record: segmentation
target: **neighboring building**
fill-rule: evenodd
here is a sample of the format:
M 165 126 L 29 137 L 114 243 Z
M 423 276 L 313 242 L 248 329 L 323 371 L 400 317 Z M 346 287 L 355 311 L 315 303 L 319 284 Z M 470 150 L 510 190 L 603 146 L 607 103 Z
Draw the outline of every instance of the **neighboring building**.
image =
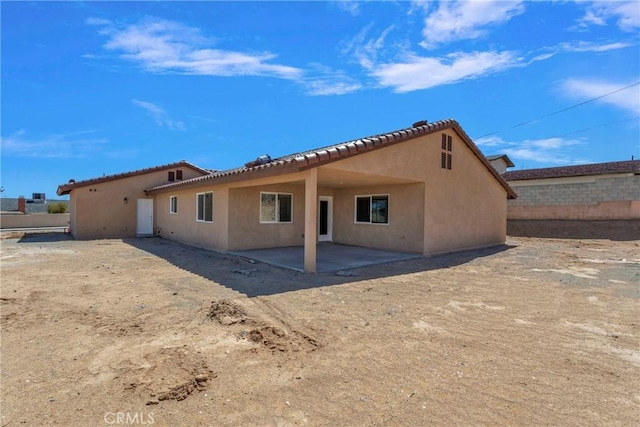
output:
M 144 190 L 149 187 L 173 181 L 178 181 L 208 174 L 210 172 L 184 161 L 175 163 L 82 181 L 71 180 L 67 183 L 58 186 L 57 195 L 70 195 L 69 205 L 70 211 L 70 231 L 77 238 L 85 239 L 90 238 L 127 237 L 153 234 L 153 199 L 146 195 Z
M 512 171 L 504 173 L 503 177 L 518 194 L 518 199 L 508 201 L 508 219 L 537 219 L 584 220 L 615 220 L 640 219 L 640 160 L 615 162 Z
M 100 229 L 108 228 L 111 234 L 123 234 L 115 211 L 123 208 L 123 197 L 146 200 L 140 209 L 147 213 L 146 203 L 153 204 L 152 231 L 166 238 L 197 246 L 223 251 L 304 245 L 304 271 L 316 271 L 316 242 L 323 241 L 431 255 L 446 252 L 503 244 L 506 238 L 506 214 L 507 198 L 515 198 L 516 194 L 482 154 L 455 120 L 445 120 L 434 123 L 418 122 L 409 128 L 274 159 L 264 156 L 239 168 L 211 173 L 193 166 L 194 177 L 183 176 L 183 181 L 167 182 L 156 174 L 134 172 L 113 177 L 109 182 L 93 180 L 120 189 L 122 180 L 128 180 L 129 193 L 111 194 L 89 181 L 60 186 L 58 194 L 71 194 L 72 232 L 82 236 L 100 236 Z M 118 205 L 105 214 L 100 206 L 114 204 Z M 125 218 L 135 217 L 134 207 Z
M 505 154 L 501 154 L 497 155 L 487 155 L 486 157 L 494 168 L 499 172 L 497 173 L 504 174 L 507 170 L 507 169 L 515 166 L 509 157 Z
M 46 202 L 38 203 L 34 203 L 29 200 L 31 199 L 23 199 L 23 205 L 24 213 L 28 214 L 43 213 L 47 213 L 48 209 L 48 205 L 52 203 L 60 203 L 58 202 L 68 203 L 68 200 L 47 200 Z M 0 211 L 6 213 L 11 212 L 15 213 L 17 212 L 21 212 L 19 198 L 8 198 L 2 197 L 0 200 Z

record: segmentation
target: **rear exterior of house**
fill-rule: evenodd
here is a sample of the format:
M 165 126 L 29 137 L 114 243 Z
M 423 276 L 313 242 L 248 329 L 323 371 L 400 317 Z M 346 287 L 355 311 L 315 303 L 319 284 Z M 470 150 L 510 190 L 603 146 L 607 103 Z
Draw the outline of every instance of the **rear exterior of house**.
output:
M 77 239 L 133 237 L 137 235 L 152 235 L 154 231 L 153 216 L 153 198 L 148 196 L 144 190 L 149 187 L 177 180 L 189 179 L 209 173 L 209 172 L 183 161 L 166 165 L 82 181 L 71 181 L 58 187 L 57 195 L 70 195 L 69 206 L 70 215 L 69 222 L 70 231 Z
M 516 195 L 479 151 L 455 120 L 434 123 L 419 122 L 410 128 L 284 157 L 263 164 L 221 172 L 181 182 L 148 188 L 147 194 L 155 199 L 155 224 L 157 233 L 166 238 L 202 247 L 223 251 L 305 245 L 305 270 L 314 272 L 316 243 L 322 241 L 430 255 L 446 252 L 503 244 L 506 237 L 506 202 Z

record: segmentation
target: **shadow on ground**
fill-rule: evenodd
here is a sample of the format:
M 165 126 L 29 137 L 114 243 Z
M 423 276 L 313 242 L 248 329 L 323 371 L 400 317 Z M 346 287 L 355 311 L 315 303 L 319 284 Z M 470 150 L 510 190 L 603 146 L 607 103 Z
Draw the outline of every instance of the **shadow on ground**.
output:
M 357 268 L 337 273 L 324 273 L 308 274 L 249 260 L 240 256 L 220 253 L 154 237 L 123 239 L 125 243 L 163 259 L 179 268 L 207 279 L 251 297 L 270 295 L 293 291 L 381 278 L 450 267 L 466 263 L 475 259 L 493 255 L 509 249 L 514 246 L 502 245 L 489 248 L 454 253 L 432 257 L 423 257 Z
M 18 243 L 43 243 L 52 242 L 71 241 L 75 239 L 69 234 L 62 232 L 26 232 L 18 239 Z

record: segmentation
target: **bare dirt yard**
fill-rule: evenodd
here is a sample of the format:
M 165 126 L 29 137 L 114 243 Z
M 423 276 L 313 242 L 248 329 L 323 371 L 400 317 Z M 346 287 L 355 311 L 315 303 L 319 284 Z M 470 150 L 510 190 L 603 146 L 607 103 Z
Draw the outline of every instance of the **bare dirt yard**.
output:
M 121 425 L 363 426 L 384 425 L 638 425 L 640 421 L 640 242 L 511 238 L 501 247 L 355 269 L 352 276 L 329 274 L 307 275 L 158 239 L 75 241 L 56 233 L 1 240 L 1 425 L 6 426 L 35 425 L 90 426 Z

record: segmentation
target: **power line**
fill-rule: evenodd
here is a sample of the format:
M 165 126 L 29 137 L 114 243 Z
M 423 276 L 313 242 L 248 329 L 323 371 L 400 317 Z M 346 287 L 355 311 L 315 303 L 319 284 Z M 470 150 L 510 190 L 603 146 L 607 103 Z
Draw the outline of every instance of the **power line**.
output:
M 590 130 L 601 127 L 606 127 L 615 124 L 626 122 L 628 121 L 640 119 L 640 116 L 636 116 L 628 118 L 604 123 L 603 123 L 589 127 L 561 134 L 549 137 L 543 139 L 559 138 L 567 136 L 572 134 L 584 132 Z
M 579 103 L 553 112 L 542 116 L 519 123 L 510 127 L 509 129 L 520 127 L 533 122 L 539 121 L 552 116 L 572 109 L 617 93 L 635 86 L 640 85 L 640 81 L 634 83 L 627 86 L 623 87 L 608 93 Z M 497 130 L 474 138 L 472 139 L 477 139 L 496 134 L 503 130 Z

